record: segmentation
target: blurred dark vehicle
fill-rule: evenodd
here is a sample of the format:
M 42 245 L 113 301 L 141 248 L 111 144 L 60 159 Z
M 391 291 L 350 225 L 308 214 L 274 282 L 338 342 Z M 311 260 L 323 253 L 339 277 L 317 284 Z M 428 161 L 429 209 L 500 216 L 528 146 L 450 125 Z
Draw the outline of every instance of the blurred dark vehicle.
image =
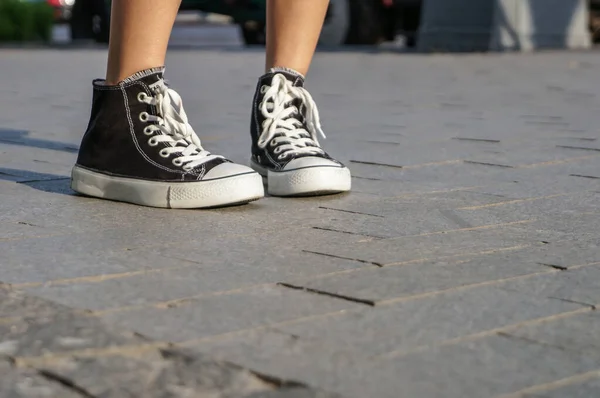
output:
M 590 28 L 592 36 L 593 43 L 600 43 L 600 0 L 590 0 Z

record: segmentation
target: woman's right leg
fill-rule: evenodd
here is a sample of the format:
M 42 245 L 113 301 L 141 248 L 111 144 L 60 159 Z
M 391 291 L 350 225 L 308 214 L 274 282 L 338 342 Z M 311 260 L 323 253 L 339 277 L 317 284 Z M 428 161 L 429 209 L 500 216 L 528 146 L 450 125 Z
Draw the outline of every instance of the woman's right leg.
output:
M 169 38 L 181 0 L 113 0 L 109 54 L 106 78 L 95 80 L 93 84 L 93 100 L 90 120 L 80 146 L 77 162 L 73 169 L 71 186 L 75 191 L 90 196 L 156 207 L 181 208 L 196 208 L 213 207 L 247 202 L 261 198 L 264 194 L 261 176 L 248 167 L 232 163 L 223 157 L 204 150 L 198 137 L 189 122 L 179 95 L 164 82 L 163 67 Z

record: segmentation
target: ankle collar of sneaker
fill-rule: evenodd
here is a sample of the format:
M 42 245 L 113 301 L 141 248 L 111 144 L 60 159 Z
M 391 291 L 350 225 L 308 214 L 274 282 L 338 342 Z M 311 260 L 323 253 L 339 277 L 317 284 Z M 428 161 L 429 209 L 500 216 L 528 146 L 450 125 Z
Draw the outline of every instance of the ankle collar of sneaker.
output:
M 158 74 L 163 75 L 165 70 L 164 65 L 159 67 L 154 67 L 139 71 L 124 79 L 114 85 L 108 85 L 105 79 L 94 79 L 93 82 L 94 86 L 98 88 L 107 87 L 116 87 L 120 86 L 127 85 L 151 75 Z
M 125 84 L 142 79 L 143 78 L 151 75 L 160 73 L 161 75 L 164 74 L 165 68 L 164 66 L 160 66 L 151 68 L 139 71 L 126 78 L 122 80 L 119 84 Z
M 294 76 L 299 77 L 303 80 L 305 79 L 305 76 L 297 71 L 291 68 L 283 67 L 276 67 L 269 69 L 268 73 L 272 73 L 283 72 L 290 74 Z

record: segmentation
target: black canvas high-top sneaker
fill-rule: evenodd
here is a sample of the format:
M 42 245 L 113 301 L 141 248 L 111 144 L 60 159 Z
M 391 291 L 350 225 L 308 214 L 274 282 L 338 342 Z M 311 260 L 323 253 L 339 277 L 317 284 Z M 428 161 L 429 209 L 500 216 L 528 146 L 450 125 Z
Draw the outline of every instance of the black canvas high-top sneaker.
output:
M 164 82 L 162 67 L 139 72 L 114 86 L 105 85 L 103 80 L 95 80 L 93 84 L 93 100 L 90 121 L 82 141 L 77 161 L 72 171 L 72 189 L 85 195 L 155 207 L 172 208 L 203 208 L 250 202 L 264 196 L 264 190 L 261 176 L 248 167 L 233 163 L 221 156 L 212 154 L 202 147 L 200 140 L 188 122 L 180 96 Z
M 304 87 L 304 77 L 292 69 L 274 68 L 259 79 L 254 99 L 251 123 L 252 150 L 251 167 L 262 175 L 267 182 L 268 193 L 275 196 L 296 196 L 328 194 L 349 191 L 351 187 L 351 177 L 349 169 L 326 153 L 321 147 L 318 141 L 319 134 L 325 137 L 321 128 L 317 107 L 309 93 Z

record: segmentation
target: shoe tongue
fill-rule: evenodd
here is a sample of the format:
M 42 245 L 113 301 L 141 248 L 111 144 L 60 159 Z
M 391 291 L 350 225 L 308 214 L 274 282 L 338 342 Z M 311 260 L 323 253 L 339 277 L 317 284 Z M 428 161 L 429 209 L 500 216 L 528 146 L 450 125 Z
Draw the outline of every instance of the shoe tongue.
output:
M 277 67 L 275 68 L 271 68 L 267 74 L 270 79 L 276 74 L 280 74 L 286 77 L 286 79 L 293 83 L 291 84 L 296 87 L 304 87 L 304 76 L 298 72 L 289 68 Z
M 156 67 L 154 68 L 146 69 L 135 73 L 132 75 L 121 81 L 121 83 L 128 83 L 136 81 L 140 81 L 148 85 L 153 84 L 161 80 L 163 80 L 163 76 L 165 68 L 163 67 Z

